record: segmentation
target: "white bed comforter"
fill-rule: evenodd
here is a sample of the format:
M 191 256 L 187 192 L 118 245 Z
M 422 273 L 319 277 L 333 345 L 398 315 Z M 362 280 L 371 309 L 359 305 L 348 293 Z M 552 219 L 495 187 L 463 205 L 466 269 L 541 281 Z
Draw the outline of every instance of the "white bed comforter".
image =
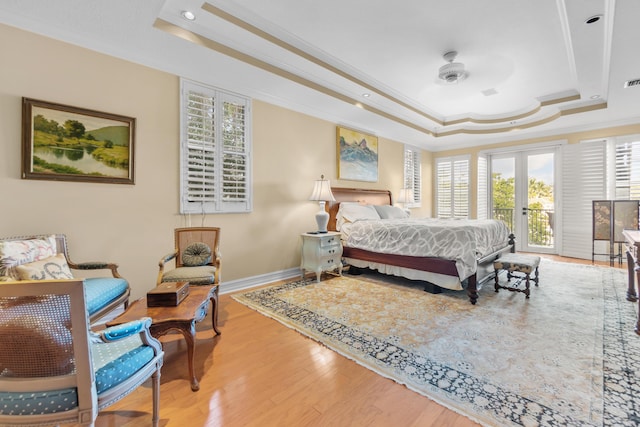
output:
M 436 257 L 455 261 L 459 277 L 462 281 L 475 273 L 477 266 L 477 259 L 504 247 L 508 242 L 509 231 L 504 222 L 496 220 L 438 219 L 425 218 L 423 219 L 403 219 L 361 220 L 343 225 L 341 229 L 344 246 L 380 253 L 425 257 Z

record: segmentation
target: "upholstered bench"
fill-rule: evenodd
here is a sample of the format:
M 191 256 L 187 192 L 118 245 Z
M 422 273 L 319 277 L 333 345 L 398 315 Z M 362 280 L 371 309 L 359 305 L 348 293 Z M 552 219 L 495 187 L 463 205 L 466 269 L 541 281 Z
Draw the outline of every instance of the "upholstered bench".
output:
M 117 270 L 117 264 L 102 262 L 92 262 L 76 263 L 70 260 L 68 253 L 66 236 L 62 234 L 38 235 L 4 238 L 0 238 L 0 282 L 15 281 L 25 281 L 52 279 L 70 279 L 74 278 L 72 270 L 84 271 L 103 270 L 110 270 L 111 276 L 89 277 L 84 278 L 84 282 L 86 306 L 92 323 L 121 305 L 127 308 L 130 291 L 130 286 L 126 279 L 122 278 Z
M 540 256 L 514 253 L 508 253 L 495 260 L 493 264 L 495 272 L 495 292 L 499 292 L 499 289 L 505 289 L 510 291 L 521 292 L 525 294 L 527 299 L 530 297 L 530 282 L 531 274 L 536 273 L 532 279 L 537 287 L 539 280 L 539 270 Z M 525 288 L 508 285 L 512 277 L 518 277 L 519 275 L 513 273 L 520 273 L 525 280 Z M 499 281 L 499 274 L 500 270 L 507 270 L 507 285 L 501 285 Z

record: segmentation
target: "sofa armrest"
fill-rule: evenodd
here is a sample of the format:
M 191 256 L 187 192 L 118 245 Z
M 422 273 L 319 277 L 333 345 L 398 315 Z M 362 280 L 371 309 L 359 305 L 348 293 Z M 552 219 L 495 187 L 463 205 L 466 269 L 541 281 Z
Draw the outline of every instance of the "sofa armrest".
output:
M 67 258 L 67 263 L 71 269 L 82 270 L 96 270 L 107 269 L 111 270 L 112 276 L 116 278 L 120 278 L 122 277 L 117 270 L 119 265 L 115 263 L 101 262 L 96 261 L 90 262 L 76 263 L 72 261 Z
M 177 257 L 178 253 L 178 251 L 174 251 L 174 252 L 164 255 L 159 262 L 159 267 L 162 268 L 164 267 L 164 264 Z
M 129 337 L 133 335 L 139 335 L 142 343 L 155 349 L 157 355 L 161 350 L 161 343 L 150 334 L 150 328 L 152 321 L 150 317 L 143 317 L 141 319 L 121 324 L 122 325 L 112 326 L 100 331 L 95 332 L 91 331 L 92 339 L 95 343 L 107 343 L 112 342 Z
M 162 282 L 162 278 L 164 273 L 165 264 L 170 261 L 176 258 L 178 254 L 177 250 L 174 251 L 163 256 L 160 260 L 158 264 L 159 266 L 159 272 L 157 278 L 157 284 L 160 284 Z

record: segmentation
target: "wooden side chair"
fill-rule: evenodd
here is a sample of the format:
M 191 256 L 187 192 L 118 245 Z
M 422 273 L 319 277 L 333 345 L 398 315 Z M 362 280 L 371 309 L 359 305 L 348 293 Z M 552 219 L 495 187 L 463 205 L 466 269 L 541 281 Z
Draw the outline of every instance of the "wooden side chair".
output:
M 190 227 L 188 228 L 178 228 L 174 230 L 175 242 L 175 249 L 160 259 L 159 264 L 159 272 L 157 278 L 157 285 L 163 282 L 174 282 L 187 281 L 192 285 L 211 285 L 220 283 L 221 271 L 221 260 L 219 247 L 220 241 L 220 227 Z M 167 263 L 173 259 L 176 267 L 170 271 L 165 269 Z
M 96 332 L 90 332 L 83 279 L 12 282 L 0 285 L 0 386 L 0 426 L 54 425 L 74 423 L 92 427 L 99 411 L 124 397 L 151 377 L 153 401 L 152 425 L 157 427 L 159 422 L 160 369 L 163 363 L 162 344 L 149 334 L 151 319 L 146 318 Z

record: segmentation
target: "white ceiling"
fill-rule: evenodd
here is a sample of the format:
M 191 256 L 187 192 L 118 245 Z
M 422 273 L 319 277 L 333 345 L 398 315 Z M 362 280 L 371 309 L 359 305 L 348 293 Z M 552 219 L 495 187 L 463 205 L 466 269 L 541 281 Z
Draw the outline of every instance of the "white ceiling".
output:
M 1 0 L 0 9 L 1 22 L 329 120 L 334 123 L 434 151 L 640 122 L 640 86 L 624 88 L 625 81 L 640 78 L 640 58 L 633 44 L 640 39 L 640 2 L 635 0 L 406 0 L 395 2 L 385 0 L 209 0 L 32 0 Z M 464 64 L 469 77 L 456 84 L 446 84 L 437 78 L 439 68 L 446 63 L 442 55 L 451 49 L 459 52 L 456 61 Z M 188 22 L 180 15 L 185 9 L 193 12 L 197 19 Z M 599 22 L 586 24 L 586 19 L 601 14 Z

